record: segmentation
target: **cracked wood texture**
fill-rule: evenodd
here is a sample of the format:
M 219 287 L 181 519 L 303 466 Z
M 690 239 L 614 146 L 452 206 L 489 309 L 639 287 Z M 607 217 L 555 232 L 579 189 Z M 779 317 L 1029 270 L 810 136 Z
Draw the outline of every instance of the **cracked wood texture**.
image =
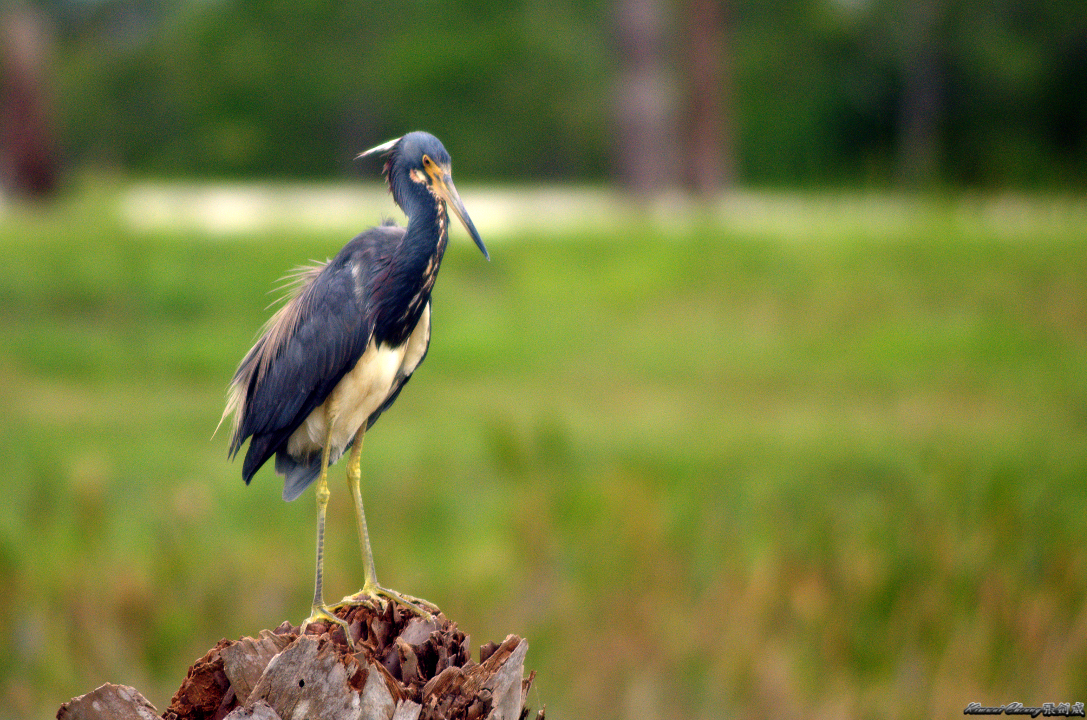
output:
M 536 673 L 523 677 L 528 642 L 512 634 L 502 642 L 482 645 L 477 663 L 471 659 L 468 637 L 440 613 L 427 620 L 389 604 L 381 608 L 362 606 L 343 608 L 337 614 L 346 621 L 355 640 L 355 652 L 348 647 L 342 629 L 314 622 L 304 635 L 288 623 L 236 641 L 222 640 L 192 665 L 162 718 L 169 720 L 524 720 L 529 712 L 524 703 Z M 61 705 L 57 720 L 152 720 L 158 713 L 135 689 L 109 684 Z

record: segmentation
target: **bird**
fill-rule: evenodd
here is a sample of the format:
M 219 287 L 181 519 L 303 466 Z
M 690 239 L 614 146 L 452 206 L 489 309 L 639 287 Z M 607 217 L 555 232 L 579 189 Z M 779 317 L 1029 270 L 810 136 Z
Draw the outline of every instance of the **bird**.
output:
M 318 521 L 315 589 L 310 614 L 301 627 L 320 620 L 341 626 L 350 645 L 352 639 L 345 622 L 333 614 L 340 606 L 380 602 L 380 597 L 426 616 L 425 602 L 381 586 L 377 580 L 362 501 L 360 457 L 364 434 L 393 403 L 428 353 L 431 335 L 431 295 L 448 242 L 450 210 L 489 262 L 489 254 L 452 181 L 450 156 L 438 138 L 417 130 L 360 153 L 356 159 L 384 155 L 383 173 L 391 196 L 407 217 L 406 228 L 387 221 L 354 237 L 329 261 L 303 266 L 287 275 L 288 296 L 240 363 L 229 385 L 224 417 L 233 416 L 228 458 L 234 459 L 247 439 L 249 443 L 242 465 L 242 476 L 247 486 L 260 468 L 274 456 L 276 472 L 284 478 L 283 499 L 291 502 L 316 482 Z M 323 556 L 326 508 L 329 500 L 328 468 L 348 453 L 346 476 L 354 502 L 365 577 L 361 591 L 330 607 L 323 599 Z

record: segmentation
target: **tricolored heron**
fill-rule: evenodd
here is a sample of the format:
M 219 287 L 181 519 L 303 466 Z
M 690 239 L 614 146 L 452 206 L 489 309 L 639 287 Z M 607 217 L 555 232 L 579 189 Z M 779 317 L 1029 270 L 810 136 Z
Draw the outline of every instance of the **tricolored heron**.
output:
M 380 586 L 376 578 L 360 488 L 360 455 L 364 434 L 393 403 L 428 351 L 431 326 L 430 296 L 448 240 L 448 209 L 457 216 L 486 258 L 490 257 L 451 180 L 450 157 L 438 139 L 426 132 L 413 132 L 361 153 L 358 158 L 386 152 L 384 172 L 392 197 L 408 218 L 407 228 L 387 224 L 369 229 L 353 239 L 330 261 L 301 268 L 294 273 L 295 292 L 269 321 L 233 377 L 224 417 L 234 414 L 229 454 L 232 459 L 246 440 L 250 441 L 241 472 L 246 483 L 274 453 L 276 471 L 285 477 L 283 499 L 293 500 L 315 481 L 318 513 L 316 578 L 312 609 L 306 624 L 318 619 L 341 624 L 351 644 L 346 624 L 332 613 L 336 606 L 365 603 L 380 595 L 424 613 L 413 599 Z M 354 500 L 365 574 L 362 589 L 335 606 L 326 605 L 323 598 L 323 540 L 328 499 L 327 470 L 349 449 L 347 478 Z

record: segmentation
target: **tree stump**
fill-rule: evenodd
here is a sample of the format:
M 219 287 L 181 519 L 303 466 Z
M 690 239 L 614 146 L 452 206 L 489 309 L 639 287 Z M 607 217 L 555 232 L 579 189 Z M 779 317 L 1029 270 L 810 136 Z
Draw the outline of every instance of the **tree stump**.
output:
M 360 606 L 343 608 L 336 613 L 346 621 L 355 640 L 355 652 L 348 647 L 342 628 L 314 622 L 301 635 L 299 627 L 286 624 L 236 641 L 222 640 L 192 665 L 162 718 L 171 720 L 523 720 L 529 711 L 524 704 L 535 673 L 523 678 L 528 641 L 511 634 L 500 644 L 489 643 L 481 647 L 478 662 L 472 662 L 468 637 L 439 612 L 427 620 L 390 603 L 383 608 Z M 108 684 L 60 706 L 57 720 L 152 720 L 158 713 L 135 689 Z M 536 720 L 545 718 L 541 708 Z

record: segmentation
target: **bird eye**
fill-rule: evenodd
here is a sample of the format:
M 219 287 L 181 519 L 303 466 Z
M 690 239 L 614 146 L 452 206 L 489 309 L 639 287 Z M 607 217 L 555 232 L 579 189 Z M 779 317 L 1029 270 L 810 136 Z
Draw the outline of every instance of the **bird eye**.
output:
M 424 154 L 422 158 L 422 159 L 424 166 L 429 168 L 433 164 L 431 159 L 430 159 L 428 155 Z

